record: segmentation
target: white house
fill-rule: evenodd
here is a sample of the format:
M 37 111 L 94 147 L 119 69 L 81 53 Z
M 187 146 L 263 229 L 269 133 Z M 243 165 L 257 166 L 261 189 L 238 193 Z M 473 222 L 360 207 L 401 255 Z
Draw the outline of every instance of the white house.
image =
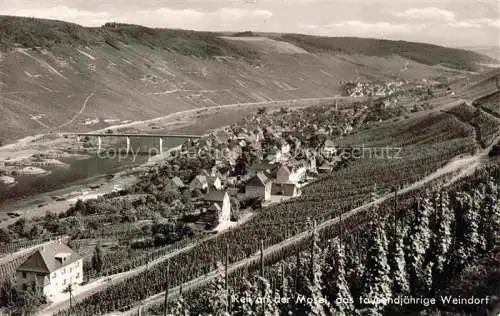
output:
M 213 177 L 215 178 L 209 179 L 211 180 L 210 183 L 216 190 L 222 190 L 223 188 L 223 186 L 221 178 L 218 176 Z
M 62 243 L 52 243 L 41 248 L 31 255 L 26 260 L 16 271 L 16 282 L 21 289 L 25 289 L 30 285 L 34 284 L 43 294 L 49 298 L 52 296 L 62 293 L 67 290 L 69 285 L 80 284 L 83 282 L 83 258 L 69 247 Z

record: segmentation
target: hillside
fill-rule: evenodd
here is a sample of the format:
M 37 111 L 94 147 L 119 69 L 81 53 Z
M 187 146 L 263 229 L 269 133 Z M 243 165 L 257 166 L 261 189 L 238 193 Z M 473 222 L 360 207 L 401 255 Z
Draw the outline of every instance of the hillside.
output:
M 340 82 L 344 80 L 417 80 L 450 76 L 445 68 L 434 65 L 442 65 L 464 69 L 473 69 L 475 63 L 488 58 L 475 53 L 424 44 L 351 38 L 323 38 L 299 35 L 282 35 L 272 34 L 255 36 L 251 33 L 244 36 L 178 30 L 154 29 L 134 25 L 108 24 L 99 28 L 88 28 L 65 22 L 27 18 L 0 16 L 0 142 L 7 143 L 26 136 L 54 131 L 91 130 L 129 121 L 152 118 L 188 109 L 239 103 L 270 102 L 277 100 L 329 97 L 339 94 Z
M 394 54 L 427 65 L 442 65 L 448 67 L 467 70 L 477 70 L 477 63 L 489 61 L 493 63 L 493 59 L 471 51 L 452 48 L 448 48 L 430 44 L 401 41 L 347 37 L 336 38 L 322 37 L 294 34 L 281 35 L 280 38 L 312 52 L 337 52 L 351 54 L 359 54 L 382 57 L 389 56 Z

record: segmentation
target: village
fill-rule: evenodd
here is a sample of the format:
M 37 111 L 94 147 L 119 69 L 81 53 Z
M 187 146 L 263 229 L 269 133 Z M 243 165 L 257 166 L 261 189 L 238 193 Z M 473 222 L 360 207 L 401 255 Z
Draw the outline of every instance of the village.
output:
M 34 242 L 60 236 L 70 236 L 67 244 L 59 242 L 42 248 L 20 261 L 16 271 L 16 283 L 25 289 L 35 282 L 49 301 L 65 301 L 69 287 L 77 293 L 92 285 L 99 277 L 119 273 L 161 257 L 177 245 L 188 245 L 234 228 L 248 221 L 261 209 L 299 197 L 306 185 L 349 165 L 353 148 L 359 145 L 351 135 L 368 123 L 392 114 L 393 103 L 380 108 L 375 101 L 355 101 L 347 104 L 338 102 L 328 105 L 291 109 L 281 108 L 272 111 L 263 107 L 234 124 L 213 130 L 198 139 L 191 139 L 155 158 L 156 163 L 143 169 L 135 185 L 120 187 L 96 199 L 78 200 L 65 212 L 57 214 L 49 212 L 44 216 L 27 220 L 22 218 L 1 232 L 4 240 L 24 240 Z M 392 90 L 381 97 L 390 97 L 398 91 L 399 85 L 389 85 Z M 84 147 L 92 149 L 93 145 L 88 138 L 81 140 Z M 105 259 L 101 264 L 96 263 L 97 252 Z M 100 185 L 89 186 L 92 191 Z M 416 91 L 417 99 L 423 93 Z
M 265 109 L 237 124 L 216 130 L 198 140 L 185 142 L 178 150 L 171 151 L 165 166 L 150 170 L 149 176 L 156 176 L 161 168 L 169 170 L 167 179 L 155 189 L 165 192 L 183 193 L 188 190 L 193 197 L 194 213 L 202 214 L 197 222 L 198 228 L 202 227 L 219 231 L 231 226 L 230 220 L 238 218 L 237 214 L 244 210 L 254 210 L 300 196 L 303 187 L 318 177 L 326 175 L 339 168 L 345 162 L 340 147 L 333 140 L 352 132 L 356 119 L 363 111 L 361 107 L 354 110 L 341 111 L 329 108 L 330 115 L 320 115 L 321 110 L 315 109 L 309 112 L 280 110 L 273 113 L 267 113 Z M 188 161 L 191 168 L 184 168 Z M 328 123 L 328 116 L 334 123 Z

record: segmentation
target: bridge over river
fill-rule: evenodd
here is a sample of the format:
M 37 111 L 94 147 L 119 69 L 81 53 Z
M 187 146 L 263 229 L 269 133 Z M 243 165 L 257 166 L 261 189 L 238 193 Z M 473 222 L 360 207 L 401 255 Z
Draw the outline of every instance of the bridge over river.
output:
M 96 133 L 88 132 L 86 133 L 70 133 L 64 134 L 70 136 L 76 136 L 78 140 L 81 137 L 97 137 L 98 149 L 99 153 L 101 150 L 102 142 L 102 138 L 106 137 L 125 138 L 127 146 L 127 153 L 130 149 L 130 138 L 155 138 L 159 140 L 159 145 L 160 153 L 163 152 L 163 138 L 177 138 L 190 140 L 193 139 L 198 139 L 202 137 L 202 135 L 176 134 L 156 134 L 134 133 Z

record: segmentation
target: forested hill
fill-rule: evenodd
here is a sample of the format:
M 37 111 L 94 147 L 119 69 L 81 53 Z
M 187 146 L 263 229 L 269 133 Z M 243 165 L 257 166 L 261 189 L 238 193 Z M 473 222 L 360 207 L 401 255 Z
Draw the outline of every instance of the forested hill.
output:
M 117 48 L 123 44 L 129 44 L 140 43 L 153 48 L 170 50 L 185 55 L 192 55 L 201 57 L 225 55 L 231 55 L 245 57 L 256 57 L 256 51 L 244 49 L 220 38 L 220 33 L 151 28 L 136 25 L 109 23 L 101 27 L 93 28 L 87 28 L 76 24 L 60 21 L 7 16 L 0 16 L 0 47 L 5 50 L 19 45 L 23 47 L 50 47 L 54 45 L 83 45 L 108 44 Z M 288 42 L 302 48 L 311 53 L 325 52 L 335 54 L 355 54 L 380 57 L 396 55 L 427 65 L 442 65 L 455 68 L 471 70 L 477 69 L 477 64 L 484 62 L 496 62 L 492 58 L 469 50 L 450 48 L 422 43 L 351 37 L 325 37 L 295 34 L 261 34 L 277 40 Z M 236 35 L 253 36 L 253 32 L 244 32 Z
M 496 61 L 490 57 L 468 50 L 445 47 L 431 44 L 402 41 L 349 37 L 323 37 L 295 34 L 286 34 L 281 36 L 282 40 L 287 41 L 312 52 L 337 52 L 351 54 L 359 54 L 371 56 L 385 56 L 396 55 L 413 60 L 420 63 L 430 65 L 441 65 L 454 68 L 470 70 L 477 70 L 478 64 L 488 62 L 496 63 Z

